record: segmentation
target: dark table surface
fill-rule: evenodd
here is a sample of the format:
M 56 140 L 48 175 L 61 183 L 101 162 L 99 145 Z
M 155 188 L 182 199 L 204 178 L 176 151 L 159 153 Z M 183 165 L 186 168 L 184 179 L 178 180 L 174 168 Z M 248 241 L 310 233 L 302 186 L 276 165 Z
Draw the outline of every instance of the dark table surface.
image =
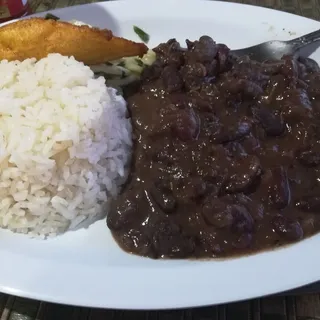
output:
M 33 319 L 42 320 L 65 320 L 99 320 L 103 319 L 122 320 L 132 319 L 141 320 L 257 320 L 313 320 L 320 319 L 320 282 L 294 291 L 275 296 L 258 299 L 236 303 L 217 306 L 194 309 L 159 311 L 143 312 L 145 311 L 127 311 L 95 309 L 66 306 L 0 294 L 0 320 L 29 320 Z M 320 20 L 320 0 L 234 0 L 233 2 L 243 3 L 262 6 L 285 11 L 318 20 Z M 33 12 L 38 12 L 92 2 L 97 2 L 94 0 L 29 0 Z

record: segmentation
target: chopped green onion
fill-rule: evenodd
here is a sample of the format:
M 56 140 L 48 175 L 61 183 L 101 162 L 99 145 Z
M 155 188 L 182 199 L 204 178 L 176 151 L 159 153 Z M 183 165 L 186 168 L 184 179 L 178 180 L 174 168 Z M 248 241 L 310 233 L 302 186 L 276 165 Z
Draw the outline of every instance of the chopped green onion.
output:
M 46 14 L 45 18 L 46 20 L 51 19 L 56 21 L 61 19 L 60 18 L 50 13 Z
M 150 36 L 144 31 L 138 27 L 137 26 L 133 26 L 133 29 L 134 31 L 139 37 L 143 42 L 148 43 L 150 38 Z
M 135 58 L 137 59 L 135 59 L 138 65 L 138 66 L 143 67 L 144 65 L 143 61 L 139 59 Z

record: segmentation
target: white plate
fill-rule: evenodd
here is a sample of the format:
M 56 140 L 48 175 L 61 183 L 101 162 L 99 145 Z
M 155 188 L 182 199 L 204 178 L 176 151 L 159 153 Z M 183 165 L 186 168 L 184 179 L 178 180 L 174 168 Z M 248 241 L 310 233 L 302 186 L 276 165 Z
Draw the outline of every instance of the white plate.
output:
M 251 256 L 221 261 L 158 261 L 132 256 L 121 251 L 114 242 L 104 221 L 99 221 L 86 230 L 81 230 L 47 241 L 34 240 L 2 230 L 0 234 L 0 291 L 16 295 L 61 303 L 97 307 L 144 309 L 188 307 L 222 303 L 275 293 L 310 283 L 320 279 L 320 258 L 318 251 L 320 244 L 320 236 L 315 236 L 292 246 Z M 117 35 L 139 40 L 133 31 L 132 26 L 137 24 L 151 35 L 151 47 L 176 36 L 179 41 L 197 38 L 204 34 L 210 35 L 218 42 L 226 43 L 232 48 L 246 47 L 266 40 L 277 39 L 289 39 L 320 28 L 320 23 L 297 16 L 256 7 L 222 2 L 207 2 L 187 0 L 176 0 L 138 1 L 131 0 L 127 2 L 112 2 L 86 5 L 57 10 L 53 13 L 65 20 L 77 19 L 99 27 L 110 28 Z M 314 58 L 320 60 L 320 51 L 313 53 Z

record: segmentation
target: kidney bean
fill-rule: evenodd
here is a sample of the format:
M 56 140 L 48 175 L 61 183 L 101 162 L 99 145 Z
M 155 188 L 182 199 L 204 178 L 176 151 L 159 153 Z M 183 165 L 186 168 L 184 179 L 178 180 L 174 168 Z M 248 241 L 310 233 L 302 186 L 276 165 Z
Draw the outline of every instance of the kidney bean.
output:
M 295 206 L 299 209 L 306 212 L 312 212 L 319 213 L 320 215 L 320 195 L 307 195 L 302 197 L 295 202 Z
M 228 63 L 229 54 L 230 50 L 225 44 L 219 44 L 217 45 L 218 49 L 217 54 L 217 59 L 219 67 L 219 73 L 227 71 L 230 67 L 230 66 Z
M 311 102 L 305 89 L 289 89 L 285 94 L 286 98 L 284 102 L 284 105 L 282 113 L 284 120 L 292 124 L 300 122 L 304 119 L 310 118 L 312 114 L 312 107 Z
M 125 232 L 122 236 L 122 245 L 126 251 L 137 254 L 141 255 L 145 255 L 148 254 L 150 249 L 151 243 L 147 236 L 139 230 L 135 229 L 129 229 L 129 231 Z
M 317 62 L 310 58 L 303 57 L 299 57 L 298 61 L 305 66 L 305 71 L 308 73 L 315 73 L 320 72 L 320 70 L 319 66 Z
M 223 249 L 219 243 L 217 243 L 216 233 L 208 231 L 206 230 L 207 231 L 202 231 L 198 236 L 197 238 L 200 244 L 204 249 L 207 252 L 214 257 L 214 256 L 218 256 L 222 254 L 223 253 Z
M 194 240 L 190 237 L 184 235 L 180 232 L 180 228 L 176 225 L 168 221 L 162 221 L 155 226 L 153 237 L 153 247 L 156 257 L 160 257 L 183 258 L 188 257 L 194 251 L 195 245 Z
M 193 61 L 202 62 L 200 63 L 210 62 L 214 59 L 217 54 L 218 50 L 218 48 L 215 42 L 210 37 L 206 36 L 201 36 L 203 37 L 200 37 L 199 41 L 195 41 L 193 42 L 187 41 L 188 50 L 187 54 L 187 58 L 189 62 Z
M 184 109 L 188 108 L 194 104 L 192 99 L 179 92 L 174 92 L 176 93 L 171 93 L 171 95 L 169 97 L 171 104 L 172 104 L 178 109 Z
M 201 198 L 206 194 L 207 190 L 207 184 L 205 180 L 200 177 L 193 177 L 188 179 L 187 180 L 187 181 L 183 187 L 183 192 L 188 199 L 197 200 Z
M 298 64 L 296 59 L 295 59 L 291 56 L 285 56 L 281 59 L 284 61 L 284 65 L 282 65 L 281 69 L 281 73 L 287 77 L 292 80 L 296 79 L 298 76 Z
M 218 228 L 222 228 L 229 227 L 231 226 L 233 222 L 232 207 L 231 205 L 225 203 L 219 199 L 217 198 L 212 198 L 214 199 L 209 198 L 203 206 L 202 210 L 202 214 L 204 218 L 207 223 L 214 226 Z
M 303 235 L 303 231 L 301 226 L 299 222 L 297 221 L 293 221 L 283 216 L 279 215 L 276 215 L 272 220 L 272 225 L 276 233 L 288 240 L 293 241 L 299 240 L 302 239 Z
M 264 73 L 266 73 L 270 75 L 274 75 L 279 73 L 281 70 L 281 69 L 285 63 L 286 62 L 282 60 L 280 61 L 267 61 L 262 64 L 262 66 Z
M 169 189 L 166 188 L 153 186 L 150 191 L 150 193 L 153 199 L 160 208 L 162 210 L 166 213 L 169 214 L 173 213 L 175 211 L 177 203 L 176 200 Z
M 262 88 L 257 84 L 251 81 L 245 79 L 227 78 L 221 85 L 222 90 L 224 90 L 232 94 L 242 94 L 247 97 L 252 98 L 254 98 L 262 94 L 263 92 Z
M 179 43 L 176 39 L 172 38 L 173 39 L 169 39 L 166 43 L 162 43 L 160 44 L 152 50 L 155 52 L 159 55 L 167 55 L 173 52 L 179 51 L 183 50 L 182 49 Z
M 217 60 L 213 60 L 210 62 L 205 64 L 206 69 L 207 73 L 208 79 L 214 80 L 216 75 L 218 74 L 219 70 L 219 66 Z
M 253 231 L 254 227 L 254 221 L 248 210 L 243 206 L 239 205 L 233 205 L 232 208 L 233 223 L 232 228 L 234 231 L 241 234 L 246 233 L 250 233 Z
M 180 140 L 185 141 L 196 139 L 197 139 L 199 133 L 200 127 L 200 122 L 199 118 L 192 109 L 188 109 L 180 110 L 176 115 L 175 121 L 172 126 L 172 128 L 174 133 Z
M 259 149 L 261 148 L 261 144 L 259 140 L 256 136 L 252 133 L 243 138 L 242 145 L 246 153 L 250 154 L 251 155 L 256 154 L 258 150 Z
M 302 150 L 298 152 L 297 157 L 298 161 L 303 165 L 308 167 L 312 167 L 317 166 L 320 164 L 320 152 L 317 150 L 312 149 L 308 149 L 306 150 Z
M 256 117 L 264 129 L 267 135 L 270 136 L 277 136 L 281 135 L 284 131 L 285 129 L 285 125 L 283 120 L 280 115 L 275 115 L 272 111 L 265 108 L 260 108 L 253 111 Z
M 244 233 L 240 235 L 236 240 L 232 242 L 232 246 L 235 248 L 240 249 L 245 249 L 249 248 L 252 244 L 253 237 L 251 233 Z
M 231 157 L 243 157 L 247 156 L 247 154 L 244 148 L 241 143 L 237 142 L 238 141 L 234 141 L 226 144 L 225 146 L 229 153 Z
M 137 216 L 138 210 L 137 203 L 136 199 L 126 198 L 128 199 L 118 199 L 112 202 L 107 218 L 107 226 L 112 230 L 116 231 L 129 226 L 134 223 Z
M 232 174 L 227 180 L 225 187 L 226 192 L 230 193 L 241 192 L 246 191 L 260 174 L 261 172 L 260 162 L 258 158 L 254 156 L 250 156 L 242 159 L 238 162 L 235 169 L 236 173 Z
M 187 90 L 194 91 L 196 91 L 201 88 L 202 82 L 203 82 L 203 78 L 207 75 L 207 71 L 205 66 L 202 63 L 198 62 L 193 62 L 191 63 L 183 66 L 180 71 L 181 76 L 183 80 L 185 86 Z
M 289 184 L 286 170 L 281 166 L 270 169 L 267 171 L 268 179 L 268 186 L 269 202 L 274 208 L 281 209 L 285 208 L 289 204 L 290 200 L 290 188 Z
M 236 195 L 236 198 L 239 203 L 243 205 L 247 208 L 251 215 L 254 220 L 255 221 L 259 221 L 263 219 L 264 215 L 265 208 L 264 208 L 263 204 L 252 200 L 249 196 L 245 195 L 240 193 Z
M 148 66 L 142 70 L 141 79 L 147 81 L 157 79 L 161 76 L 163 68 L 161 64 L 157 61 L 150 66 Z
M 168 91 L 169 92 L 173 92 L 178 91 L 182 88 L 183 84 L 183 82 L 179 72 L 175 66 L 170 65 L 165 67 L 162 73 L 162 79 L 165 87 Z
M 183 51 L 177 51 L 175 52 L 171 52 L 167 57 L 165 61 L 167 65 L 172 65 L 178 68 L 182 66 L 184 61 Z
M 212 133 L 212 137 L 215 142 L 219 143 L 223 143 L 242 139 L 244 137 L 249 134 L 252 127 L 252 125 L 250 121 L 245 117 L 235 123 L 230 125 L 231 126 L 224 126 L 221 124 L 216 127 L 216 131 Z

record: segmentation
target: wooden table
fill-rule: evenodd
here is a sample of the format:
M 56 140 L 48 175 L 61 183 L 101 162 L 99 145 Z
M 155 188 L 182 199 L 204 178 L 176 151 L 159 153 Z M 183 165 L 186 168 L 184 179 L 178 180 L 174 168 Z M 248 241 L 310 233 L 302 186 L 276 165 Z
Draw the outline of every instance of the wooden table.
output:
M 320 283 L 283 295 L 281 295 L 237 303 L 218 306 L 195 309 L 189 309 L 174 311 L 154 311 L 150 312 L 136 311 L 121 311 L 94 309 L 65 306 L 50 303 L 42 302 L 10 296 L 0 293 L 0 320 L 29 320 L 33 319 L 42 320 L 100 320 L 104 319 L 121 320 L 133 319 L 142 320 L 313 320 L 320 319 L 320 294 Z M 320 0 L 234 0 L 234 2 L 244 3 L 256 5 L 260 5 L 297 14 L 318 20 L 320 20 Z M 96 1 L 94 0 L 29 0 L 33 12 L 39 12 L 64 7 Z

